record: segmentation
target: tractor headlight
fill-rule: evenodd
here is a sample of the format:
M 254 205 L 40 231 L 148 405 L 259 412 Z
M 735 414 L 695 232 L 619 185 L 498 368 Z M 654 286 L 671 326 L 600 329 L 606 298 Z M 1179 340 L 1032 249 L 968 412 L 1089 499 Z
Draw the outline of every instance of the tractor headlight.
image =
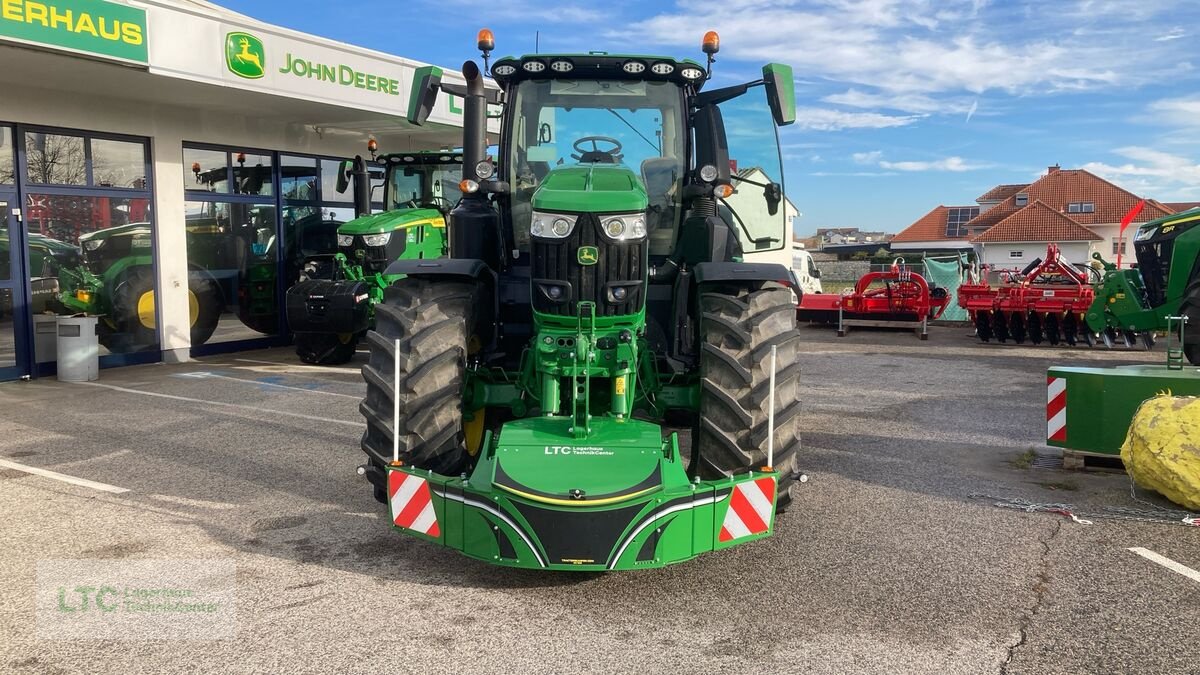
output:
M 105 241 L 104 239 L 90 239 L 83 243 L 85 250 L 90 251 L 95 251 L 103 245 Z
M 645 216 L 641 213 L 632 213 L 628 214 L 616 214 L 601 218 L 601 226 L 604 232 L 609 238 L 621 241 L 643 239 L 647 233 Z
M 354 236 L 346 234 L 337 234 L 337 245 L 340 247 L 349 247 L 353 246 L 354 240 Z
M 574 229 L 578 216 L 570 214 L 560 214 L 542 213 L 534 211 L 532 215 L 530 233 L 536 237 L 555 239 L 563 239 L 569 236 Z
M 386 246 L 389 241 L 390 241 L 391 233 L 387 233 L 363 236 L 363 240 L 366 245 L 370 247 L 375 247 Z

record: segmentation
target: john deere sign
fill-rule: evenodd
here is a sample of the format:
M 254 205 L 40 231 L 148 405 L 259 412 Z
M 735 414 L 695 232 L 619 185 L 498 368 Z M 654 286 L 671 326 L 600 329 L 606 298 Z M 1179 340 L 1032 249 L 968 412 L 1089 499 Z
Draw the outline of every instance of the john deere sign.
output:
M 261 40 L 254 36 L 243 32 L 231 32 L 226 35 L 225 48 L 225 59 L 228 69 L 238 76 L 249 79 L 256 79 L 264 77 L 266 56 Z
M 0 0 L 0 40 L 9 39 L 142 63 L 146 63 L 148 59 L 146 40 L 146 12 L 138 8 L 101 0 Z

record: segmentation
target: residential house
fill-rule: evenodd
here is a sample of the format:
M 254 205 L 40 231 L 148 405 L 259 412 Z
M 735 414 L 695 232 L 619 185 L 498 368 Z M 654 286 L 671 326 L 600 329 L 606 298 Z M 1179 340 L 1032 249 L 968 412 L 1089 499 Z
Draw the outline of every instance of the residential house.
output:
M 974 250 L 981 263 L 1002 268 L 1023 267 L 1035 258 L 1043 256 L 1048 242 L 1057 243 L 1067 259 L 1076 263 L 1087 263 L 1093 251 L 1114 258 L 1118 250 L 1128 251 L 1132 231 L 1127 231 L 1122 242 L 1119 236 L 1119 226 L 1122 219 L 1142 198 L 1085 170 L 1065 170 L 1056 165 L 1050 167 L 1045 175 L 1032 183 L 997 186 L 977 199 L 977 207 L 937 207 L 897 235 L 893 241 L 893 249 L 940 250 Z M 1177 209 L 1153 200 L 1146 200 L 1146 204 L 1133 222 L 1141 223 L 1174 213 Z

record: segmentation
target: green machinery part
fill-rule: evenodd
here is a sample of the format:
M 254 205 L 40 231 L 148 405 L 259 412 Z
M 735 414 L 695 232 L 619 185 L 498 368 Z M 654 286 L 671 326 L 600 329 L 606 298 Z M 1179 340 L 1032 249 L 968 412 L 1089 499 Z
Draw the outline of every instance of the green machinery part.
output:
M 1119 269 L 1102 259 L 1098 253 L 1092 256 L 1106 269 L 1103 278 L 1096 290 L 1096 297 L 1086 316 L 1089 329 L 1097 333 L 1135 334 L 1167 331 L 1171 317 L 1184 317 L 1183 350 L 1191 364 L 1200 365 L 1200 209 L 1194 209 L 1142 224 L 1133 238 L 1133 247 L 1138 263 L 1136 269 Z
M 461 154 L 443 152 L 385 153 L 376 160 L 384 166 L 384 200 L 389 210 L 371 215 L 369 199 L 357 187 L 367 172 L 342 169 L 342 175 L 354 175 L 358 217 L 341 225 L 337 231 L 338 253 L 311 259 L 306 266 L 305 278 L 288 290 L 286 298 L 287 321 L 294 334 L 297 355 L 303 362 L 318 365 L 333 365 L 347 362 L 353 357 L 362 334 L 374 324 L 374 308 L 383 298 L 383 290 L 404 275 L 386 274 L 386 269 L 393 261 L 440 258 L 446 254 L 445 215 L 457 202 L 457 175 L 461 169 Z M 366 162 L 357 157 L 355 163 L 361 166 Z

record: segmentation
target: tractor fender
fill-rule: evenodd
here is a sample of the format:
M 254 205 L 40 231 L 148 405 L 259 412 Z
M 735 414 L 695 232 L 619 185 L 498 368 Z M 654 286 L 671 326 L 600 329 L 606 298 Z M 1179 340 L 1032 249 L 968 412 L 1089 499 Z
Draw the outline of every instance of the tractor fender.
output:
M 707 262 L 695 264 L 694 271 L 694 282 L 700 284 L 718 282 L 771 281 L 776 281 L 792 287 L 790 270 L 781 264 L 771 263 L 708 262 Z M 793 290 L 799 292 L 798 288 Z
M 405 275 L 425 278 L 430 277 L 460 277 L 475 280 L 493 280 L 496 274 L 480 259 L 452 258 L 450 259 L 412 259 L 398 260 L 391 263 L 384 272 L 385 275 Z
M 480 259 L 466 258 L 440 258 L 438 259 L 405 259 L 392 262 L 384 272 L 384 276 L 396 278 L 392 275 L 403 275 L 431 280 L 450 281 L 469 281 L 483 285 L 481 300 L 486 303 L 487 310 L 481 310 L 477 318 L 479 325 L 489 327 L 481 331 L 481 339 L 493 350 L 500 333 L 494 328 L 500 316 L 498 284 L 499 280 L 495 271 Z

